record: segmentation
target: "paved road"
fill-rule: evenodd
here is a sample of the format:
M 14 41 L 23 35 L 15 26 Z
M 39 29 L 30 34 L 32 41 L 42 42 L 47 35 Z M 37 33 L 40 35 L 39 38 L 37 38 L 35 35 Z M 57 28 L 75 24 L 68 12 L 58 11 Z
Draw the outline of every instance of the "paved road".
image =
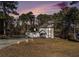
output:
M 22 39 L 0 39 L 0 49 L 4 47 L 8 46 L 17 42 L 18 41 L 22 41 L 27 39 L 24 38 L 20 38 Z

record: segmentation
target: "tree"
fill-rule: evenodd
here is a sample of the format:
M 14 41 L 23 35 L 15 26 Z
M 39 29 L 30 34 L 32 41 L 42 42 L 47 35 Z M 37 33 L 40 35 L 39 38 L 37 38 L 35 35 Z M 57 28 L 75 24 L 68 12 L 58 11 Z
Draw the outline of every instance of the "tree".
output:
M 68 37 L 72 36 L 71 34 L 70 36 L 70 32 L 74 33 L 73 34 L 73 37 L 72 39 L 76 39 L 76 28 L 75 27 L 77 26 L 75 26 L 77 22 L 75 21 L 78 20 L 79 10 L 75 7 L 70 7 L 72 8 L 68 8 L 67 11 L 67 12 L 63 19 L 64 23 L 63 22 L 63 27 L 62 31 L 63 35 L 62 33 L 63 38 L 67 39 L 71 39 Z M 74 1 L 69 4 L 72 5 L 77 3 L 79 2 Z M 72 25 L 74 26 L 71 26 Z M 67 29 L 67 30 L 66 31 L 66 29 Z
M 77 1 L 72 1 L 70 4 L 70 5 L 77 4 L 79 2 Z
M 55 20 L 56 26 L 56 30 L 58 27 L 60 30 L 60 34 L 58 34 L 62 36 L 62 38 L 69 39 L 69 35 L 71 36 L 73 35 L 70 35 L 71 32 L 74 34 L 73 31 L 74 33 L 74 27 L 76 26 L 74 26 L 77 22 L 75 21 L 79 20 L 79 10 L 75 7 L 70 7 L 72 8 L 68 7 L 66 8 L 65 8 L 61 11 L 58 13 L 53 15 L 53 17 Z M 74 37 L 76 36 L 73 36 L 73 38 Z M 59 27 L 60 27 L 61 28 L 59 28 Z
M 76 8 L 72 8 L 74 7 L 70 8 L 69 10 L 63 19 L 64 23 L 63 22 L 63 27 L 62 32 L 64 36 L 62 37 L 67 38 L 68 38 L 68 33 L 70 32 L 71 28 L 71 24 L 75 24 L 74 23 L 76 19 L 77 14 L 75 13 L 79 10 Z M 66 29 L 67 29 L 67 30 L 66 31 Z
M 15 25 L 14 22 L 15 20 L 13 16 L 7 16 L 6 27 L 6 35 L 12 35 L 14 32 L 13 31 L 15 27 L 13 26 Z
M 48 21 L 52 20 L 52 15 L 42 14 L 38 15 L 37 17 L 39 24 L 39 26 L 43 25 L 43 24 L 48 22 Z
M 19 34 L 25 34 L 27 28 L 26 25 L 27 27 L 26 23 L 28 20 L 28 18 L 26 14 L 21 14 L 23 15 L 20 15 L 18 20 L 17 27 L 16 26 L 17 32 L 19 29 Z
M 34 32 L 35 24 L 34 26 L 35 18 L 35 17 L 32 12 L 29 12 L 28 14 L 27 12 L 27 16 L 30 23 L 30 31 L 33 32 Z
M 19 3 L 15 1 L 0 1 L 0 11 L 3 12 L 3 16 L 2 20 L 3 24 L 4 25 L 2 30 L 5 30 L 3 31 L 4 33 L 3 32 L 4 36 L 6 33 L 6 29 L 5 26 L 6 28 L 6 23 L 7 19 L 6 15 L 9 15 L 9 13 L 13 14 L 17 14 L 15 15 L 19 14 L 16 12 L 17 6 L 15 6 Z
M 34 21 L 35 23 L 35 17 L 32 12 L 28 12 L 27 14 L 23 14 L 19 16 L 19 20 L 18 21 L 22 22 L 22 26 L 23 28 L 21 29 L 25 28 L 25 32 L 26 30 L 29 31 L 33 32 L 34 30 L 34 25 L 35 27 Z M 29 25 L 28 23 L 29 21 Z
M 62 28 L 60 28 L 61 32 L 60 30 L 61 34 L 59 34 L 63 37 L 61 38 L 69 39 L 69 36 L 71 36 L 75 38 L 76 37 L 75 32 L 76 31 L 75 28 L 76 26 L 74 25 L 78 22 L 76 22 L 79 18 L 78 14 L 79 16 L 79 10 L 75 7 L 70 7 L 66 4 L 65 3 L 67 2 L 63 3 L 57 4 L 61 9 L 61 11 L 60 12 L 53 15 L 54 17 L 53 18 L 55 19 L 55 23 L 57 24 L 55 24 L 57 28 L 56 29 L 60 27 Z M 76 1 L 72 1 L 70 4 L 71 5 L 79 3 Z M 74 36 L 71 35 L 70 32 L 74 32 L 73 33 Z M 65 7 L 61 8 L 63 6 L 62 5 Z

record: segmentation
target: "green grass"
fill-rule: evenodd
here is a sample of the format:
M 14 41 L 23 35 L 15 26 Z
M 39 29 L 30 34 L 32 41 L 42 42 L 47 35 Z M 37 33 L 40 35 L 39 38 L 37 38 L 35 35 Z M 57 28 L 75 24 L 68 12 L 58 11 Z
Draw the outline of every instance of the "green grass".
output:
M 21 56 L 19 57 L 25 56 L 29 56 L 30 58 L 30 56 L 34 57 L 38 57 L 39 56 L 40 57 L 41 56 L 45 57 L 46 56 L 50 57 L 48 56 L 55 56 L 53 57 L 60 56 L 62 57 L 67 56 L 67 57 L 70 56 L 68 57 L 73 56 L 74 57 L 79 56 L 79 42 L 74 42 L 66 40 L 60 39 L 34 39 L 34 40 L 32 43 L 31 41 L 28 43 L 22 42 L 19 44 L 15 44 L 8 47 L 6 47 L 0 50 L 0 56 L 15 56 L 16 57 Z

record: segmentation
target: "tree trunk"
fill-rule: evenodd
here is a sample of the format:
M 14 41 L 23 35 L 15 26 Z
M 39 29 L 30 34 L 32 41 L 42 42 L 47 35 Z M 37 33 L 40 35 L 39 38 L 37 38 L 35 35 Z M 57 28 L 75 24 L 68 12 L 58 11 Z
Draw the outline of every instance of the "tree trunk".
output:
M 4 33 L 4 24 L 3 26 L 4 22 L 3 19 L 0 19 L 0 35 L 3 35 Z
M 6 28 L 5 24 L 6 20 L 6 9 L 4 4 L 3 3 L 3 8 L 4 20 L 3 24 L 4 28 L 4 32 L 3 31 L 4 35 L 6 35 L 6 31 L 5 27 Z

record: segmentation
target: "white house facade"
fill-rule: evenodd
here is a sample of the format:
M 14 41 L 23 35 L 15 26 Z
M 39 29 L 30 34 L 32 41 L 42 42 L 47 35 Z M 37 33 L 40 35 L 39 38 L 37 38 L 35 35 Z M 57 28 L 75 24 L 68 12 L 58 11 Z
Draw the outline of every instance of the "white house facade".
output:
M 52 21 L 48 21 L 48 22 L 39 27 L 38 31 L 36 32 L 29 32 L 28 35 L 26 31 L 26 35 L 27 35 L 32 38 L 42 37 L 45 38 L 54 38 L 54 23 Z
M 47 38 L 54 38 L 54 23 L 51 21 L 47 21 L 49 22 L 45 24 L 40 27 L 39 30 L 40 33 L 44 33 L 42 35 L 46 37 Z

